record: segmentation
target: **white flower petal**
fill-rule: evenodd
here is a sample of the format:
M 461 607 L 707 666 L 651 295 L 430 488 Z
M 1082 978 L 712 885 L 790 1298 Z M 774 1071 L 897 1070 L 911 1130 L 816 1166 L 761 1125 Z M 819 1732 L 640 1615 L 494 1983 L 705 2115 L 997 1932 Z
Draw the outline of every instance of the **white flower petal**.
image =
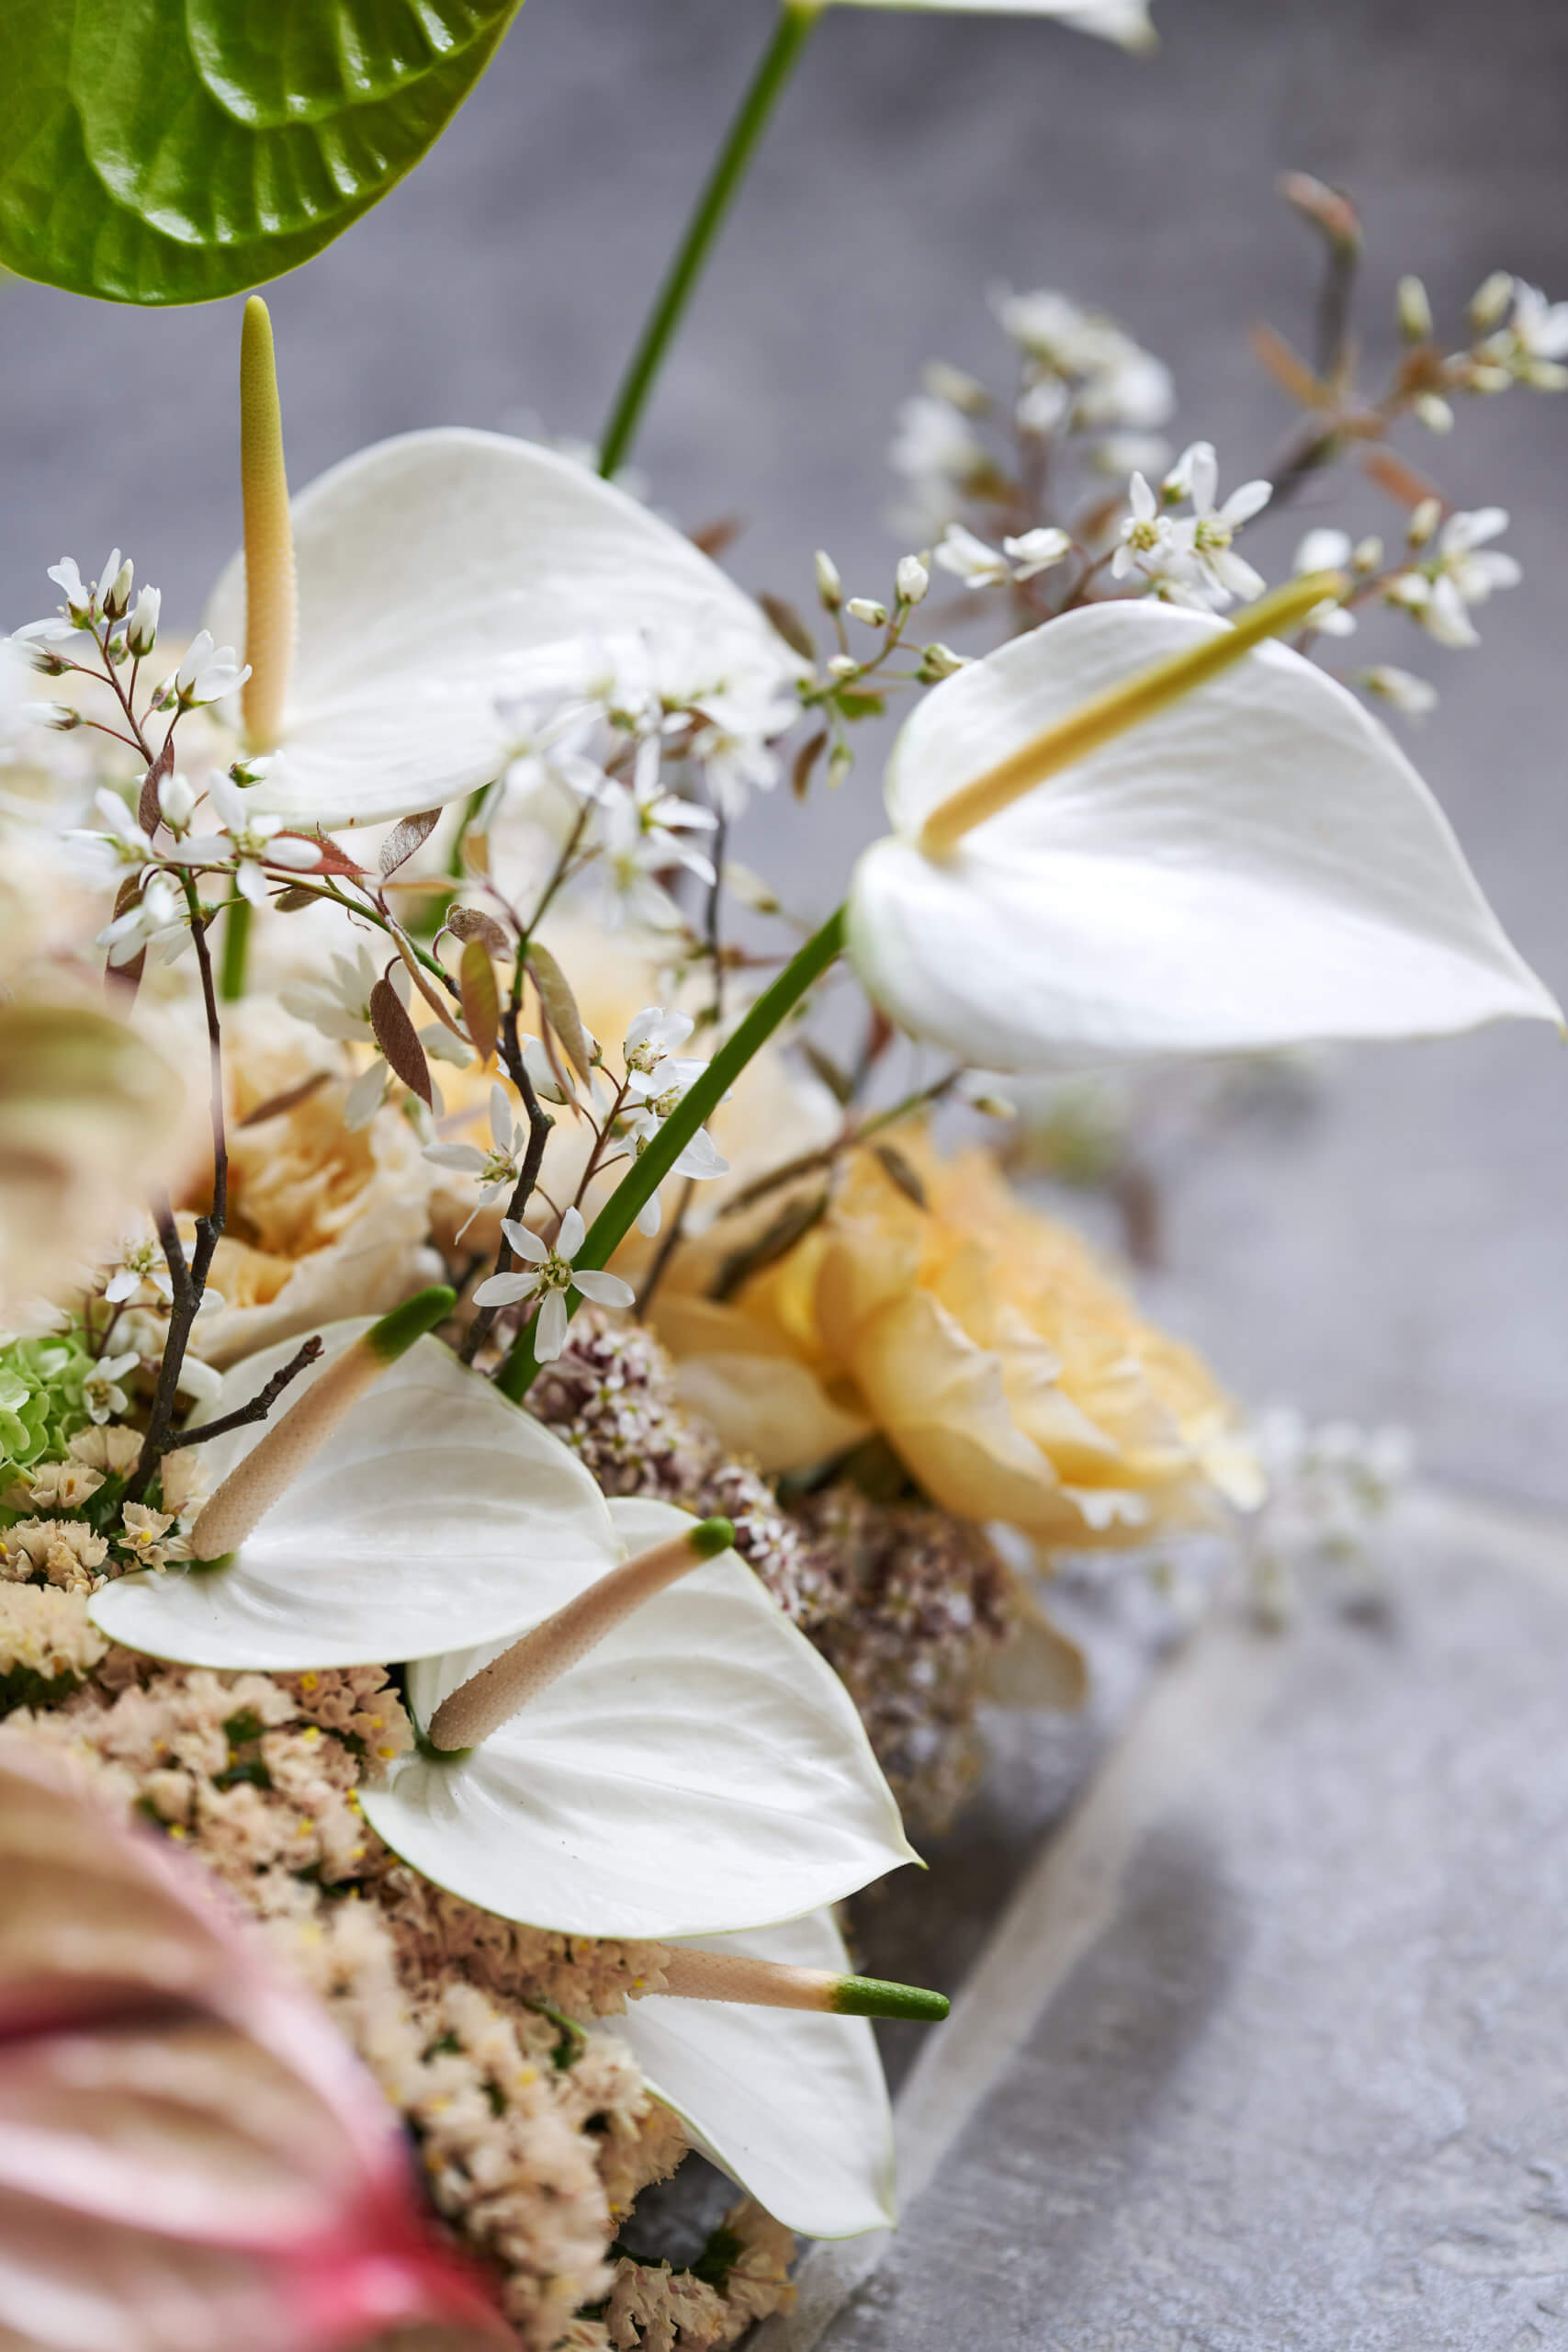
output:
M 572 1206 L 567 1209 L 561 1219 L 557 1247 L 558 1254 L 568 1261 L 574 1259 L 585 1238 L 586 1227 L 580 1210 Z
M 476 1305 L 486 1307 L 502 1307 L 511 1306 L 536 1295 L 539 1280 L 536 1273 L 507 1272 L 490 1276 L 477 1285 L 473 1295 Z
M 895 2219 L 891 2115 L 873 2030 L 866 2019 L 660 1996 L 637 2000 L 600 2030 L 629 2046 L 653 2093 L 678 2114 L 699 2150 L 788 2228 L 816 2238 L 847 2237 L 889 2226 Z M 739 1935 L 691 1939 L 705 1950 L 735 1951 L 786 1964 L 846 1973 L 851 1964 L 829 1910 L 818 1910 L 796 1920 Z
M 731 1552 L 701 1566 L 632 1614 L 573 1668 L 465 1758 L 404 1758 L 384 1787 L 362 1792 L 366 1815 L 380 1836 L 427 1878 L 500 1915 L 565 1933 L 656 1938 L 723 1932 L 798 1915 L 845 1894 L 914 1856 L 845 1686 Z M 420 1723 L 504 1645 L 499 1643 L 417 1665 L 409 1675 L 409 1701 Z M 617 1534 L 633 1555 L 693 1523 L 688 1515 L 656 1501 L 617 1498 L 608 1506 Z
M 507 766 L 513 747 L 497 703 L 537 684 L 563 640 L 671 626 L 748 638 L 784 680 L 800 667 L 750 599 L 679 532 L 578 464 L 525 442 L 475 430 L 442 429 L 403 435 L 358 453 L 310 485 L 292 504 L 299 601 L 299 645 L 280 759 L 248 797 L 254 804 L 331 825 L 378 821 L 442 804 L 491 781 Z M 209 619 L 219 639 L 244 641 L 243 564 L 237 557 L 216 588 Z
M 498 1640 L 560 1605 L 619 1557 L 619 1545 L 596 1485 L 569 1448 L 433 1339 L 423 1339 L 384 1374 L 261 1522 L 229 1566 L 196 1574 L 132 1575 L 104 1587 L 91 1604 L 104 1631 L 131 1647 L 194 1665 L 284 1671 L 427 1657 L 458 1638 Z M 244 1403 L 296 1349 L 291 1339 L 243 1362 L 226 1376 L 214 1418 Z M 256 1425 L 213 1441 L 204 1454 L 214 1485 L 260 1440 Z M 367 1317 L 330 1330 L 323 1365 L 370 1325 Z M 290 1384 L 291 1403 L 320 1375 L 320 1365 Z
M 551 1290 L 543 1298 L 538 1310 L 535 1329 L 535 1353 L 536 1362 L 541 1364 L 556 1362 L 566 1342 L 569 1322 L 565 1298 L 559 1290 Z
M 544 1265 L 550 1254 L 549 1250 L 537 1234 L 521 1221 L 508 1217 L 502 1220 L 502 1232 L 515 1255 L 535 1267 Z
M 1464 863 L 1446 820 L 1393 737 L 1351 695 L 1291 650 L 1272 644 L 974 830 L 944 861 L 924 855 L 911 836 L 956 787 L 1114 682 L 1212 635 L 1223 623 L 1154 604 L 1113 604 L 1067 614 L 935 688 L 900 734 L 888 773 L 887 801 L 899 836 L 875 845 L 860 862 L 851 899 L 851 946 L 867 987 L 908 1026 L 987 1069 L 1058 1067 L 1160 1053 L 1252 1049 L 1310 1039 L 1437 1035 L 1506 1017 L 1562 1018 L 1550 995 L 1511 947 Z
M 634 1305 L 636 1295 L 632 1285 L 621 1278 L 601 1271 L 587 1269 L 574 1272 L 574 1286 L 590 1301 L 604 1306 L 625 1309 Z

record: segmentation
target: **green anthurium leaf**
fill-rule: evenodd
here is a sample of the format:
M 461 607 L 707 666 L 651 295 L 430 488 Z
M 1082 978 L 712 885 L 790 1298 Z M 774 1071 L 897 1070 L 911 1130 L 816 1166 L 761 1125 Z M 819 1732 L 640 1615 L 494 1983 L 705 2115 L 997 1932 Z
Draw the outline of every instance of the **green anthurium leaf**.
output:
M 253 287 L 308 261 L 390 189 L 425 153 L 481 75 L 522 0 L 49 0 L 49 5 L 0 7 L 0 264 L 24 277 L 107 300 L 155 305 L 208 301 Z

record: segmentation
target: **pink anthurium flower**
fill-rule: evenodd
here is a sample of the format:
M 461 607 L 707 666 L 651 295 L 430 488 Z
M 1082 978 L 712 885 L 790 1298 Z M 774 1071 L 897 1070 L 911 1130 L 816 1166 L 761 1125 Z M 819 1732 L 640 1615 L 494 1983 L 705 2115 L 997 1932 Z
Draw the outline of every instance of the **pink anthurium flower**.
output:
M 422 2212 L 398 2120 L 325 2015 L 257 1954 L 194 1872 L 148 1835 L 118 1826 L 64 1763 L 17 1734 L 0 1734 L 0 2344 L 61 2352 L 333 2352 L 410 2323 L 439 2323 L 451 2347 L 504 2346 L 513 2340 L 477 2281 L 442 2247 Z

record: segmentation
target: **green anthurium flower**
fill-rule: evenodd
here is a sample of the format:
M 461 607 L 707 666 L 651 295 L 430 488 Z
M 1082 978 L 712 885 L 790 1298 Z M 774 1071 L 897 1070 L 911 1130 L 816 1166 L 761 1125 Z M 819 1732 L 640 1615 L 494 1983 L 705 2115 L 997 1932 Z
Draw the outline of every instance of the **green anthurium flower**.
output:
M 371 1342 L 407 1309 L 375 1323 L 364 1318 L 327 1328 L 323 1356 L 290 1389 L 291 1409 L 267 1427 L 243 1426 L 203 1449 L 220 1486 L 191 1532 L 194 1551 L 229 1555 L 217 1566 L 137 1572 L 102 1588 L 90 1605 L 95 1621 L 111 1638 L 152 1655 L 213 1668 L 285 1671 L 408 1659 L 447 1649 L 455 1639 L 496 1640 L 538 1620 L 622 1558 L 624 1546 L 593 1479 L 564 1443 L 430 1337 L 419 1338 L 383 1367 Z M 292 1340 L 235 1365 L 204 1418 L 218 1419 L 246 1404 L 296 1351 Z M 359 1374 L 362 1391 L 300 1469 L 294 1434 L 321 1412 L 334 1382 L 351 1385 Z M 246 1491 L 270 1461 L 296 1473 L 274 1499 Z
M 599 2030 L 628 2044 L 653 2093 L 679 2116 L 694 2145 L 787 2227 L 812 2237 L 844 2238 L 894 2224 L 893 2124 L 873 2030 L 865 2018 L 660 1996 L 632 2001 L 624 2016 Z M 819 1909 L 799 1918 L 740 1934 L 696 1939 L 690 1948 L 716 1953 L 738 1952 L 786 1966 L 841 1973 L 849 1962 L 830 1910 Z
M 606 1629 L 574 1634 L 565 1657 L 513 1713 L 468 1750 L 438 1755 L 429 1744 L 394 1767 L 386 1784 L 362 1792 L 365 1816 L 388 1844 L 429 1879 L 496 1915 L 567 1933 L 658 1939 L 731 1931 L 794 1917 L 838 1899 L 901 1863 L 916 1860 L 852 1702 L 841 1682 L 731 1550 L 693 1562 Z M 410 1668 L 407 1700 L 421 1729 L 443 1731 L 446 1704 L 513 1650 L 502 1641 L 423 1660 Z M 700 1524 L 668 1504 L 615 1498 L 609 1514 L 633 1562 L 671 1547 Z
M 227 0 L 73 0 L 73 6 L 0 9 L 0 265 L 21 276 L 107 300 L 149 305 L 209 301 L 255 285 L 307 262 L 395 186 L 429 149 L 485 70 L 521 0 L 275 0 L 261 17 Z
M 298 583 L 298 639 L 276 739 L 251 747 L 277 756 L 247 797 L 297 823 L 340 825 L 382 821 L 442 805 L 493 781 L 515 749 L 501 708 L 509 699 L 542 692 L 583 697 L 627 645 L 660 651 L 698 646 L 709 682 L 774 688 L 801 667 L 752 601 L 688 539 L 615 487 L 555 452 L 494 433 L 444 428 L 414 433 L 366 448 L 308 486 L 291 503 L 293 554 Z M 237 556 L 217 585 L 206 619 L 214 639 L 258 656 L 248 637 L 244 563 Z

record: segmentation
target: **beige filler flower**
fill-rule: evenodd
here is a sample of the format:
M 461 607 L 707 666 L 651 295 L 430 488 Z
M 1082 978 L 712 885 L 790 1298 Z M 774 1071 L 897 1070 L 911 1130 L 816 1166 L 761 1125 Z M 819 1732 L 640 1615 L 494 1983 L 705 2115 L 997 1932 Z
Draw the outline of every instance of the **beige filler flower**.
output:
M 231 1016 L 228 1226 L 214 1258 L 211 1280 L 224 1305 L 201 1317 L 196 1343 L 203 1360 L 220 1368 L 276 1342 L 350 1315 L 385 1313 L 434 1278 L 436 1265 L 426 1246 L 430 1170 L 421 1158 L 419 1136 L 397 1110 L 384 1109 L 365 1127 L 351 1131 L 343 1115 L 351 1073 L 302 1024 L 249 1003 Z
M 739 1238 L 728 1219 L 677 1260 L 654 1313 L 657 1331 L 680 1363 L 682 1393 L 735 1449 L 753 1453 L 769 1472 L 806 1468 L 822 1456 L 827 1433 L 880 1432 L 935 1502 L 965 1519 L 1008 1521 L 1059 1545 L 1137 1542 L 1156 1527 L 1202 1515 L 1221 1498 L 1246 1508 L 1258 1499 L 1260 1483 L 1228 1401 L 1197 1356 L 1149 1324 L 1079 1236 L 1015 1198 L 987 1157 L 976 1148 L 946 1159 L 914 1128 L 899 1133 L 895 1159 L 865 1148 L 848 1159 L 826 1211 L 783 1259 L 717 1301 L 709 1293 Z

